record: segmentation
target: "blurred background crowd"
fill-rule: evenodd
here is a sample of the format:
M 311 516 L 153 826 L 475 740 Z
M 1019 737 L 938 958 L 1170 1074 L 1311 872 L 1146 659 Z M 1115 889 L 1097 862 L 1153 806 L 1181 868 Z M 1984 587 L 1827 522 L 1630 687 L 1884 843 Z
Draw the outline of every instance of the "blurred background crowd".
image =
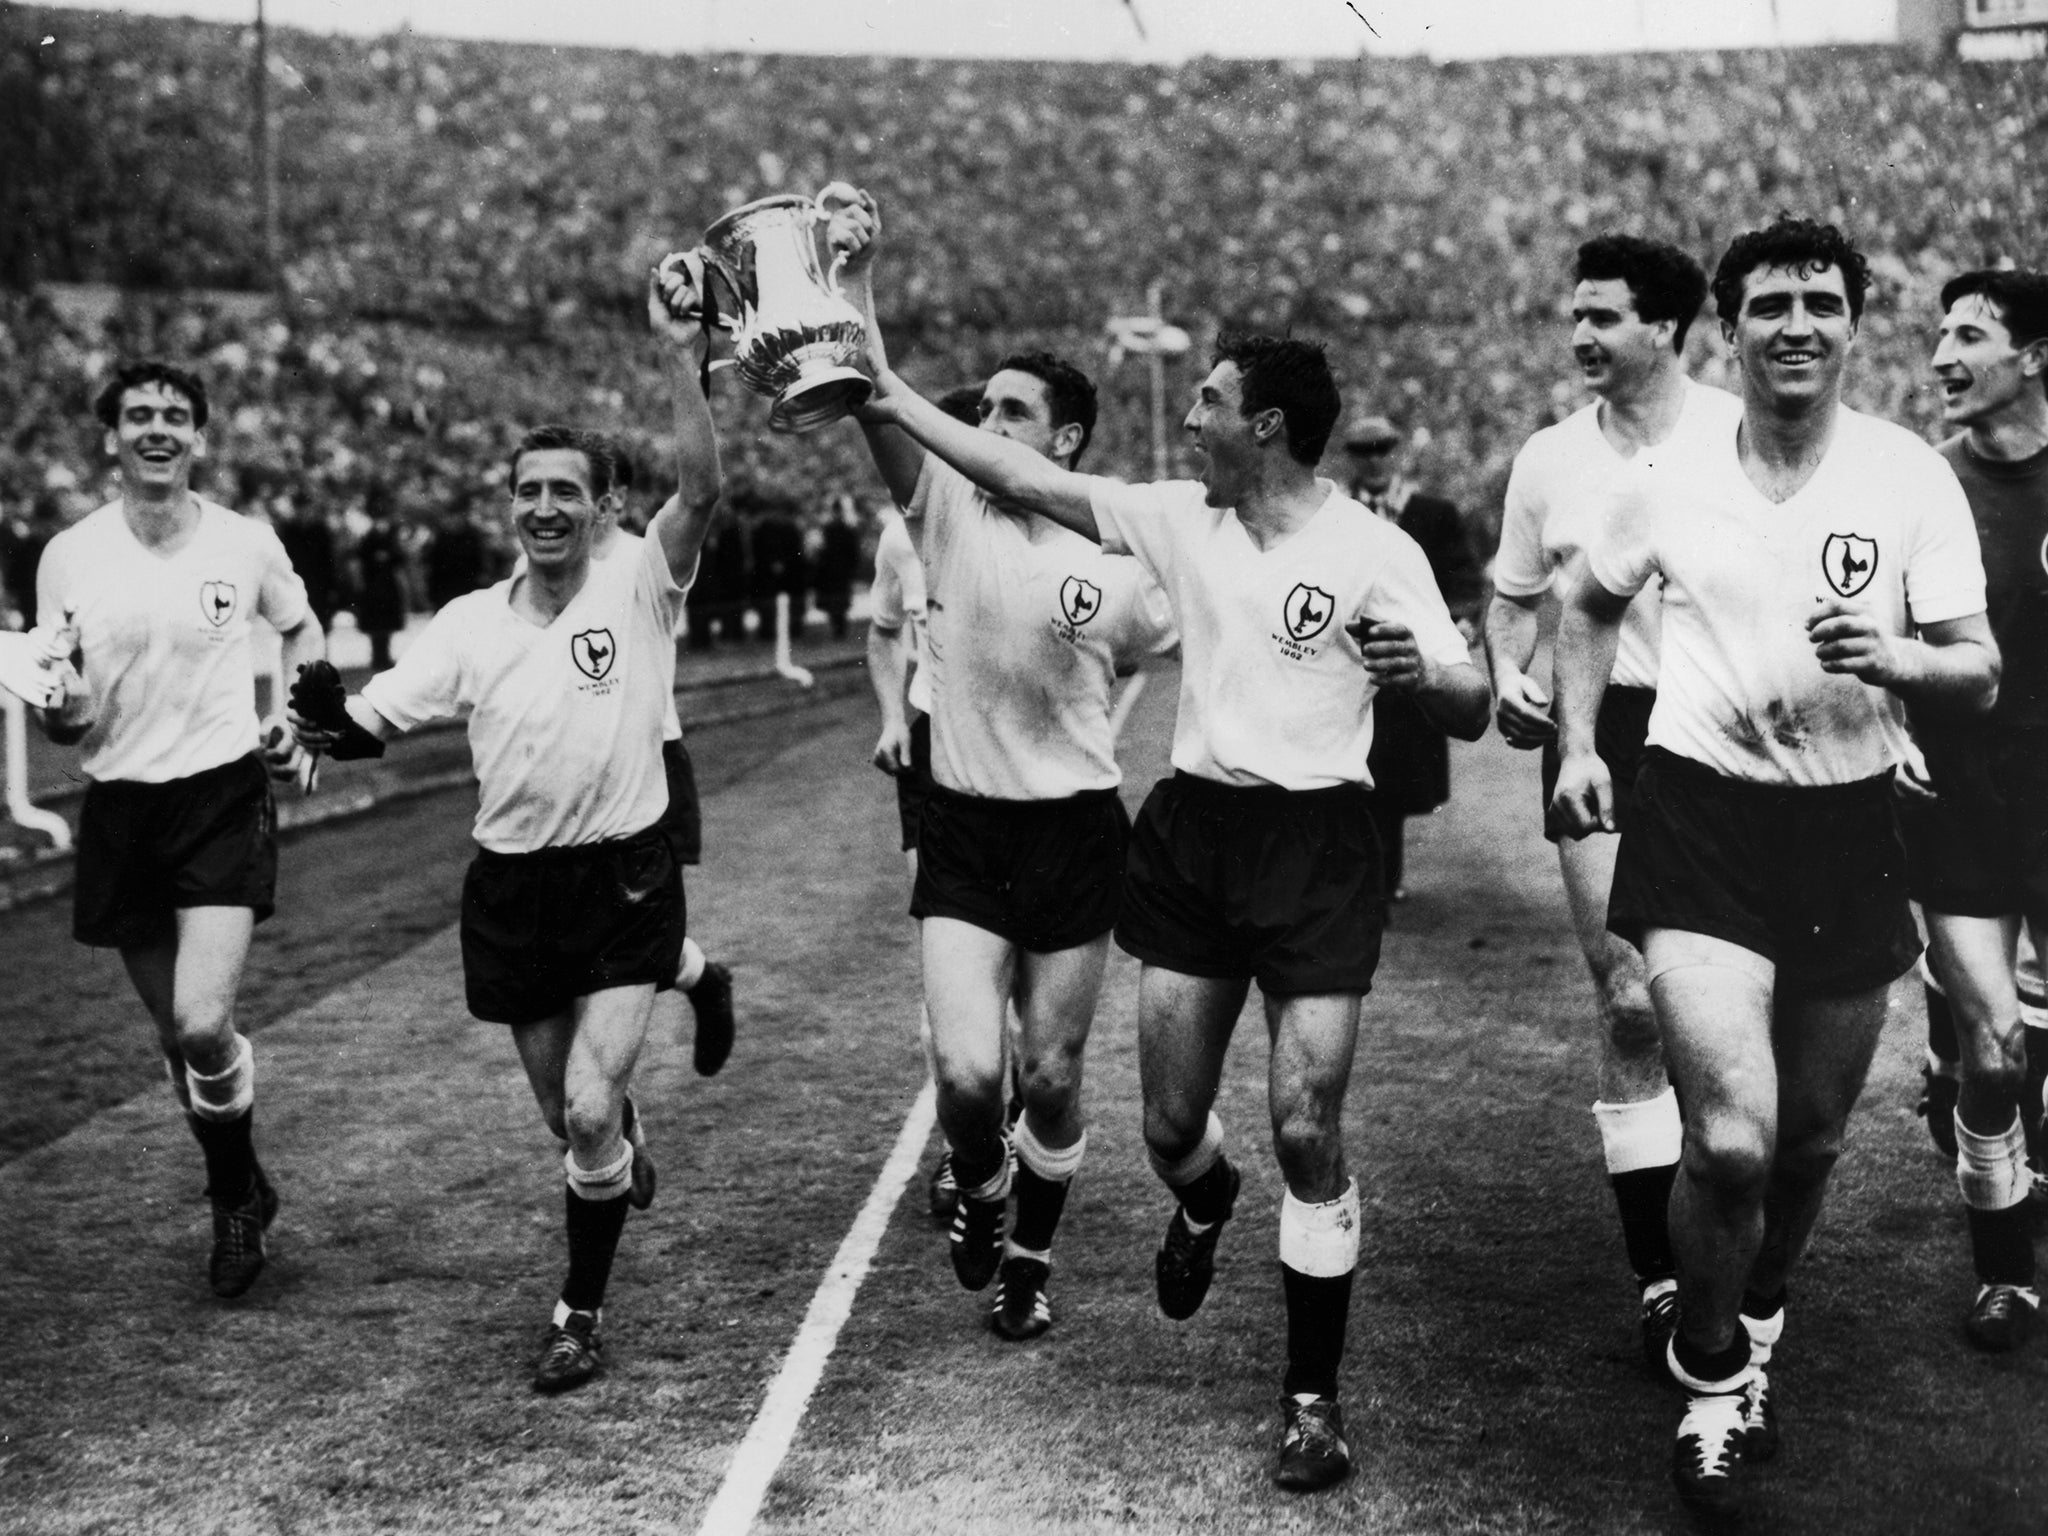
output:
M 898 366 L 932 393 L 983 376 L 1007 351 L 1049 345 L 1097 375 L 1104 414 L 1087 467 L 1138 478 L 1153 470 L 1144 364 L 1112 358 L 1106 321 L 1141 309 L 1153 282 L 1198 351 L 1168 366 L 1170 436 L 1218 325 L 1296 331 L 1328 342 L 1354 408 L 1392 416 L 1409 439 L 1412 472 L 1466 509 L 1474 548 L 1490 554 L 1508 464 L 1526 435 L 1581 403 L 1565 348 L 1570 256 L 1588 234 L 1619 228 L 1677 241 L 1710 264 L 1730 237 L 1784 209 L 1841 222 L 1873 256 L 1877 277 L 1850 402 L 1928 431 L 1936 418 L 1926 366 L 1938 284 L 1955 269 L 2010 259 L 2038 265 L 2048 91 L 2039 67 L 1970 65 L 1889 48 L 1433 63 L 1410 59 L 1158 65 L 666 56 L 427 39 L 274 35 L 271 64 L 284 262 L 272 285 L 252 216 L 250 46 L 245 28 L 0 4 L 0 558 L 16 623 L 38 543 L 109 491 L 90 392 L 117 355 L 159 353 L 200 368 L 217 399 L 206 491 L 280 526 L 326 610 L 349 609 L 366 630 L 503 572 L 502 460 L 525 425 L 560 418 L 615 433 L 655 495 L 667 410 L 640 309 L 647 265 L 741 201 L 847 178 L 884 203 L 883 319 Z M 793 439 L 766 431 L 766 403 L 718 385 L 731 512 L 707 556 L 691 626 L 698 644 L 738 636 L 777 590 L 830 614 L 865 573 L 880 490 L 851 425 Z M 1726 370 L 1709 324 L 1690 343 L 1704 377 Z

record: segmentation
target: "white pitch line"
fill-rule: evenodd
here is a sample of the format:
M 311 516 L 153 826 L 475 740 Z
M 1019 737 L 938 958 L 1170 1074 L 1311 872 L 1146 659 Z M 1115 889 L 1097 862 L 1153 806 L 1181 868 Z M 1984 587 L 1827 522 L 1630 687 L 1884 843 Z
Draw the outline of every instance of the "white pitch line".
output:
M 730 1466 L 722 1484 L 698 1528 L 698 1536 L 743 1536 L 750 1530 L 774 1476 L 787 1453 L 905 1186 L 910 1180 L 935 1123 L 936 1087 L 927 1079 L 868 1198 L 833 1259 L 790 1348 Z

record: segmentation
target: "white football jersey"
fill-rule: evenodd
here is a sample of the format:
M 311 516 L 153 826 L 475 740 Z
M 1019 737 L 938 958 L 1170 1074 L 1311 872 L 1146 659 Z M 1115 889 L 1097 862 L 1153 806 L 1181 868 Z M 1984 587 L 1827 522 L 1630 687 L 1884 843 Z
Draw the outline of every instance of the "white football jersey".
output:
M 1590 573 L 1613 594 L 1631 594 L 1662 577 L 1662 666 L 1647 741 L 1738 779 L 1802 787 L 1853 782 L 1882 774 L 1901 760 L 1905 739 L 1903 703 L 1889 690 L 1821 670 L 1806 624 L 1818 605 L 1838 597 L 1871 608 L 1891 635 L 1985 611 L 1985 583 L 1974 522 L 1962 490 L 1947 462 L 1910 431 L 1842 407 L 1827 454 L 1806 484 L 1782 504 L 1764 498 L 1740 466 L 1735 423 L 1681 454 L 1632 469 L 1616 481 L 1606 531 L 1587 548 Z
M 1496 590 L 1509 597 L 1533 597 L 1550 590 L 1558 571 L 1599 534 L 1608 505 L 1606 489 L 1616 474 L 1631 461 L 1619 454 L 1600 428 L 1600 402 L 1593 402 L 1561 422 L 1534 433 L 1515 458 L 1505 496 L 1503 525 L 1492 577 Z M 1659 648 L 1658 594 L 1653 586 L 1639 594 L 1624 617 L 1612 681 L 1623 686 L 1654 688 L 1657 684 Z M 1666 441 L 1638 452 L 1634 459 L 1649 462 L 1676 453 L 1740 420 L 1740 399 L 1725 391 L 1687 381 L 1683 408 Z
M 1411 537 L 1322 479 L 1326 499 L 1308 523 L 1273 548 L 1259 550 L 1232 510 L 1207 507 L 1203 485 L 1189 480 L 1130 486 L 1097 477 L 1090 496 L 1106 551 L 1134 556 L 1164 588 L 1182 639 L 1183 670 L 1172 762 L 1182 772 L 1228 784 L 1305 790 L 1370 781 L 1366 764 L 1371 742 L 1374 684 L 1364 668 L 1361 645 L 1345 628 L 1361 618 L 1407 625 L 1425 656 L 1442 665 L 1469 662 L 1468 646 L 1452 621 L 1422 549 Z
M 1135 565 L 1110 558 L 1093 542 L 1042 517 L 999 509 L 967 478 L 928 453 L 907 515 L 921 523 L 927 595 L 927 669 L 932 701 L 932 770 L 938 784 L 963 793 L 1007 800 L 1055 799 L 1119 785 L 1121 778 L 1108 717 L 1116 672 L 1172 642 L 1172 627 L 1164 596 Z
M 136 539 L 117 500 L 52 538 L 42 557 L 37 578 L 39 614 L 46 625 L 69 621 L 79 630 L 84 680 L 94 700 L 95 722 L 83 739 L 83 770 L 91 779 L 162 783 L 221 766 L 257 749 L 260 726 L 255 710 L 252 623 L 259 616 L 280 630 L 294 629 L 310 615 L 306 593 L 273 529 L 197 496 L 198 523 L 184 544 L 168 554 L 149 549 Z
M 623 838 L 655 824 L 669 804 L 661 754 L 664 714 L 673 710 L 674 632 L 687 588 L 674 581 L 659 543 L 640 539 L 591 564 L 584 588 L 548 626 L 537 626 L 515 613 L 509 603 L 515 577 L 450 601 L 391 669 L 369 680 L 361 696 L 400 731 L 444 719 L 464 719 L 480 789 L 474 839 L 491 852 L 514 854 Z

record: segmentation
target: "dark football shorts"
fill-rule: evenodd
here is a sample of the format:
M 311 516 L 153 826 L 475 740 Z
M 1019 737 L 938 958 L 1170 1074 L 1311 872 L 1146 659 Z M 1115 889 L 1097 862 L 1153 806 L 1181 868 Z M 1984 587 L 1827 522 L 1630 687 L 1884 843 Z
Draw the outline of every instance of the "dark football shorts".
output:
M 515 1025 L 536 1022 L 567 1010 L 577 998 L 610 988 L 648 983 L 663 991 L 674 985 L 686 929 L 686 910 L 679 868 L 668 833 L 658 824 L 624 839 L 517 854 L 478 850 L 464 883 L 460 931 L 468 1007 L 478 1020 Z
M 160 783 L 114 780 L 89 783 L 82 807 L 74 865 L 74 937 L 87 945 L 124 948 L 157 942 L 175 933 L 177 910 L 205 906 L 246 907 L 262 922 L 274 909 L 277 863 L 275 810 L 266 773 L 256 754 L 189 776 Z
M 666 809 L 657 824 L 668 839 L 678 865 L 695 865 L 701 862 L 702 844 L 701 810 L 692 762 L 685 743 L 680 739 L 664 740 L 661 751 L 669 799 Z
M 1921 948 L 1907 898 L 1906 862 L 1889 774 L 1843 785 L 1803 787 L 1758 784 L 1730 778 L 1694 761 L 1651 746 L 1637 778 L 1633 816 L 1619 846 L 1608 917 L 1609 930 L 1640 949 L 1647 929 L 1666 928 L 1702 934 L 1739 945 L 1773 962 L 1781 986 L 1810 996 L 1841 996 L 1885 985 L 1910 969 Z
M 1343 785 L 1309 791 L 1233 786 L 1178 772 L 1152 789 L 1133 829 L 1124 912 L 1116 928 L 1117 943 L 1140 961 L 1196 977 L 1255 980 L 1267 996 L 1368 992 L 1377 967 L 1383 927 L 1382 853 L 1363 786 Z
M 1628 813 L 1645 747 L 1649 719 L 1656 698 L 1655 689 L 1610 685 L 1604 693 L 1595 726 L 1596 752 L 1608 769 L 1613 788 L 1617 829 L 1626 831 Z M 1565 834 L 1550 807 L 1560 770 L 1560 755 L 1555 738 L 1541 748 L 1541 783 L 1545 839 L 1555 843 Z
M 917 868 L 910 911 L 913 918 L 953 918 L 992 932 L 1029 953 L 1048 954 L 1076 947 L 1104 935 L 1115 925 L 1122 901 L 1130 819 L 1114 789 L 1043 801 L 1002 800 L 958 793 L 932 782 L 928 786 L 919 827 Z
M 1931 739 L 1922 744 L 1938 798 L 1931 802 L 1902 796 L 1898 811 L 1907 849 L 1910 895 L 1928 909 L 1943 914 L 1986 918 L 2020 914 L 2038 928 L 2048 926 L 2048 742 L 1993 740 L 1987 732 Z
M 924 803 L 931 787 L 930 768 L 931 729 L 929 716 L 921 713 L 910 724 L 911 753 L 908 766 L 894 776 L 901 829 L 902 848 L 907 851 L 917 848 Z

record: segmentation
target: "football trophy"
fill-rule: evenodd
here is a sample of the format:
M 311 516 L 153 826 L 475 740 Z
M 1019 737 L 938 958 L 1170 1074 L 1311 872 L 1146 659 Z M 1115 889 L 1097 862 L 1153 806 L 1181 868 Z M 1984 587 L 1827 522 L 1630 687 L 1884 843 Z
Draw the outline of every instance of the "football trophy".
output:
M 749 389 L 773 400 L 769 426 L 778 432 L 807 432 L 841 419 L 868 399 L 873 383 L 854 364 L 865 354 L 864 317 L 842 293 L 837 276 L 846 256 L 826 251 L 824 235 L 830 212 L 819 198 L 781 194 L 755 201 L 724 215 L 708 229 L 700 253 L 707 267 L 706 319 L 733 332 L 733 368 Z

